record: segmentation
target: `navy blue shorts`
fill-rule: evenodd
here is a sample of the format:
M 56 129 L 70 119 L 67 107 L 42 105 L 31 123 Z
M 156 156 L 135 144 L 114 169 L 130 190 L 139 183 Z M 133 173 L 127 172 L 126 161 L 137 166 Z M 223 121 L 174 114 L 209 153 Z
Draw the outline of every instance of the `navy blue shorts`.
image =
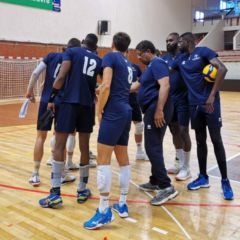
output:
M 37 124 L 37 130 L 40 131 L 50 131 L 52 126 L 53 120 L 53 119 L 50 120 L 47 125 L 43 128 L 40 127 L 41 125 L 39 120 L 41 119 L 43 114 L 47 111 L 47 107 L 48 103 L 44 102 L 40 102 L 38 113 Z M 57 112 L 57 109 L 56 110 Z
M 171 120 L 171 122 L 179 122 L 177 123 L 181 126 L 188 127 L 190 119 L 190 110 L 188 104 L 185 102 L 175 102 L 177 103 L 173 103 L 173 110 L 174 108 L 173 116 Z
M 98 143 L 113 146 L 119 145 L 123 146 L 127 146 L 128 145 L 129 133 L 131 124 L 132 114 L 132 110 L 127 110 L 123 112 L 104 112 L 102 120 L 100 125 L 98 137 Z
M 137 94 L 135 93 L 130 93 L 129 98 L 129 103 L 132 109 L 132 121 L 137 122 L 142 122 L 143 118 L 142 120 L 142 113 L 139 105 L 137 99 Z
M 191 125 L 192 129 L 196 129 L 208 126 L 210 128 L 221 128 L 222 126 L 221 109 L 220 104 L 220 100 L 218 100 L 214 102 L 214 111 L 211 113 L 207 113 L 206 110 L 205 105 L 194 105 L 190 106 L 191 116 Z
M 58 113 L 57 115 L 55 128 L 56 132 L 68 133 L 72 133 L 76 130 L 77 132 L 86 133 L 90 133 L 93 131 L 93 127 L 95 122 L 95 108 L 93 107 L 84 106 L 79 104 L 63 103 L 62 102 L 59 106 Z

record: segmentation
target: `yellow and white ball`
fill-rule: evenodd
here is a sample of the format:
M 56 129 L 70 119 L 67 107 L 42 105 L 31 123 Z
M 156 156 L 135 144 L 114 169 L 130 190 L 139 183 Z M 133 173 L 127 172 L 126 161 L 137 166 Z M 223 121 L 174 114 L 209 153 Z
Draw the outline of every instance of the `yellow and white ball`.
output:
M 211 64 L 209 64 L 205 66 L 202 72 L 204 76 L 204 79 L 208 82 L 213 83 L 215 80 L 217 74 L 217 70 L 218 71 L 216 67 L 215 67 Z

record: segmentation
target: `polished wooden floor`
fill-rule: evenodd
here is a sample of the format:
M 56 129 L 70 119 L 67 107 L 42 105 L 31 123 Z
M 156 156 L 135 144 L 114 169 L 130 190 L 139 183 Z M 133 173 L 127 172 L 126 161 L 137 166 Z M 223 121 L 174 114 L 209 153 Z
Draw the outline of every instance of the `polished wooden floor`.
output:
M 177 182 L 171 175 L 174 184 L 180 193 L 178 197 L 161 207 L 155 207 L 148 204 L 151 195 L 139 191 L 136 185 L 148 181 L 150 170 L 150 165 L 148 161 L 134 161 L 135 147 L 132 130 L 129 151 L 132 167 L 132 178 L 129 195 L 129 206 L 130 218 L 126 220 L 119 218 L 115 213 L 115 221 L 99 230 L 90 231 L 83 228 L 83 222 L 91 217 L 94 213 L 98 203 L 98 192 L 96 188 L 96 169 L 91 169 L 89 185 L 93 193 L 93 197 L 87 202 L 81 205 L 77 203 L 75 197 L 77 183 L 62 186 L 64 205 L 62 209 L 43 209 L 39 207 L 38 200 L 46 195 L 50 186 L 50 168 L 45 164 L 50 155 L 49 138 L 47 140 L 41 170 L 41 186 L 37 188 L 31 187 L 28 182 L 32 169 L 32 153 L 36 134 L 34 122 L 37 108 L 32 104 L 27 120 L 17 120 L 19 105 L 14 106 L 10 105 L 0 105 L 0 219 L 0 239 L 24 239 L 44 240 L 53 239 L 66 240 L 70 239 L 97 240 L 124 240 L 128 239 L 135 240 L 182 239 L 209 239 L 213 240 L 220 239 L 240 239 L 240 184 L 236 182 L 231 182 L 235 193 L 235 200 L 230 202 L 223 200 L 219 179 L 215 177 L 210 177 L 211 188 L 195 191 L 186 191 L 187 182 Z M 239 104 L 240 100 L 240 93 L 222 92 L 222 98 L 223 126 L 222 133 L 228 160 L 240 154 L 239 130 L 240 116 Z M 164 150 L 166 165 L 170 166 L 174 158 L 174 150 L 168 130 L 164 143 Z M 112 164 L 113 168 L 113 177 L 111 198 L 114 202 L 118 197 L 118 167 L 113 156 Z M 197 176 L 198 168 L 196 156 L 196 146 L 192 130 L 191 135 L 193 144 L 191 158 L 191 164 L 192 176 Z M 208 169 L 215 166 L 216 162 L 211 145 L 209 141 Z M 96 153 L 96 144 L 97 126 L 91 139 L 91 149 Z M 74 161 L 77 162 L 79 158 L 79 152 L 77 147 L 74 156 Z M 78 177 L 77 172 L 72 173 Z

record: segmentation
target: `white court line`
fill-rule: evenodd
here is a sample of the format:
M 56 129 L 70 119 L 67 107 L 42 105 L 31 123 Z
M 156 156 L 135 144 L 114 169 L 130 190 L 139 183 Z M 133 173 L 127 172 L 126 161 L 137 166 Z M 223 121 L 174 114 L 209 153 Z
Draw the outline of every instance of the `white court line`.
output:
M 160 206 L 172 219 L 179 227 L 185 235 L 188 238 L 186 239 L 192 240 L 191 236 L 188 234 L 186 230 L 181 224 L 174 216 L 171 212 L 169 212 L 167 208 L 163 206 Z M 144 191 L 144 193 L 152 199 L 154 197 L 149 193 Z M 130 179 L 130 183 L 137 187 L 138 188 L 139 188 L 137 184 L 131 180 Z M 119 176 L 119 173 L 114 170 L 113 169 L 113 173 L 114 173 Z
M 133 218 L 128 217 L 124 219 L 127 221 L 128 221 L 132 223 L 137 223 L 138 221 L 137 220 Z
M 240 155 L 240 153 L 239 153 L 235 154 L 235 155 L 231 157 L 226 160 L 228 162 L 232 160 L 236 157 Z M 215 165 L 207 169 L 207 172 L 212 170 L 217 167 L 219 166 L 216 164 Z
M 226 160 L 226 162 L 228 162 L 234 159 L 234 158 L 239 156 L 240 154 L 240 153 L 238 153 L 234 155 Z M 218 166 L 216 163 L 215 165 L 208 169 L 207 172 L 208 172 L 218 167 Z M 215 176 L 210 174 L 209 175 L 211 178 L 220 179 L 222 178 L 218 176 Z M 230 181 L 238 184 L 240 184 L 240 182 L 235 180 L 232 180 Z
M 152 230 L 162 234 L 165 235 L 169 234 L 168 233 L 168 232 L 159 228 L 155 227 L 153 227 Z

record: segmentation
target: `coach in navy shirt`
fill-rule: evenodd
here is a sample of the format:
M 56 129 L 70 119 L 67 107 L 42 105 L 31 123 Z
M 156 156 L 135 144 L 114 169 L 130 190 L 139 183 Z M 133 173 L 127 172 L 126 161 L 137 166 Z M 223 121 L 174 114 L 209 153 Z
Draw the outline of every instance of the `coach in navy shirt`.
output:
M 150 191 L 159 190 L 156 196 L 151 200 L 151 204 L 156 205 L 160 205 L 169 200 L 175 197 L 178 193 L 171 184 L 171 181 L 167 174 L 164 162 L 163 153 L 163 140 L 168 122 L 170 121 L 172 113 L 172 107 L 170 103 L 169 94 L 170 85 L 169 84 L 169 70 L 167 64 L 160 58 L 156 57 L 155 52 L 155 47 L 152 42 L 146 40 L 139 43 L 136 48 L 138 57 L 141 62 L 147 66 L 140 78 L 139 82 L 134 83 L 131 90 L 133 91 L 139 89 L 138 94 L 138 100 L 144 114 L 144 122 L 145 126 L 144 130 L 145 140 L 145 149 L 152 166 L 152 174 L 150 177 L 149 182 L 139 185 L 140 190 Z
M 188 190 L 195 190 L 201 188 L 205 188 L 210 186 L 208 176 L 206 171 L 207 163 L 207 148 L 206 139 L 207 137 L 206 126 L 208 126 L 209 132 L 214 149 L 215 154 L 222 177 L 222 185 L 223 195 L 226 200 L 233 200 L 233 192 L 229 181 L 227 177 L 227 168 L 225 151 L 220 131 L 222 125 L 219 90 L 227 71 L 225 65 L 217 58 L 218 54 L 206 47 L 195 47 L 194 38 L 192 33 L 187 32 L 180 36 L 179 43 L 179 48 L 183 53 L 181 57 L 180 56 L 172 66 L 180 71 L 188 88 L 188 93 L 189 103 L 191 107 L 191 121 L 192 127 L 195 131 L 197 146 L 197 153 L 200 171 L 199 177 L 188 185 Z M 203 69 L 207 64 L 211 64 L 217 68 L 218 70 L 214 84 L 204 80 Z

